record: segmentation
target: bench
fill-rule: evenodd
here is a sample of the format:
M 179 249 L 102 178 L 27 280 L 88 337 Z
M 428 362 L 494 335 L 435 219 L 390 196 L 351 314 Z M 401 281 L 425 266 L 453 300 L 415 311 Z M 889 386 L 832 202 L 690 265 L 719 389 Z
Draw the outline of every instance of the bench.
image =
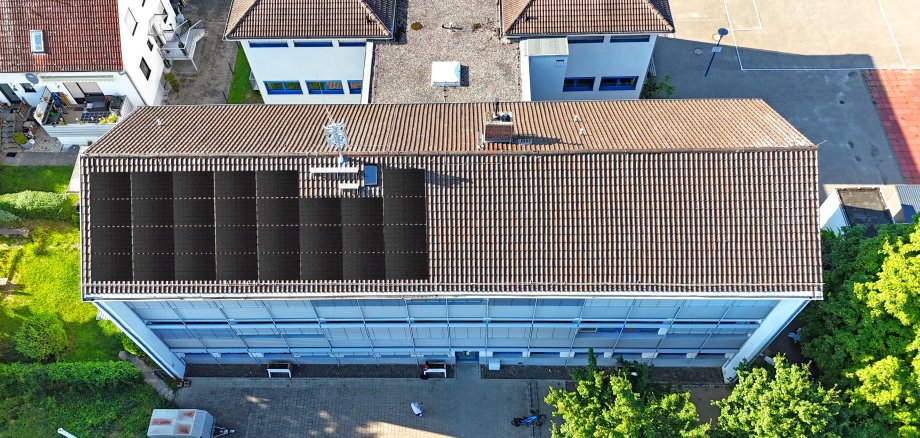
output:
M 292 364 L 287 362 L 277 362 L 275 363 L 270 363 L 267 367 L 268 377 L 272 378 L 274 374 L 286 375 L 288 378 L 292 378 Z
M 424 375 L 441 374 L 445 379 L 447 376 L 447 364 L 443 362 L 432 362 L 426 361 L 423 370 Z

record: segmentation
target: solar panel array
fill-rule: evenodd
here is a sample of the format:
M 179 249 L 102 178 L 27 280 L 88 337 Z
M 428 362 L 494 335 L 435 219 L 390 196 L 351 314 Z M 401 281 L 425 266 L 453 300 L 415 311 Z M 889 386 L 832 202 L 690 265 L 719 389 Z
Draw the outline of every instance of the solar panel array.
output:
M 424 170 L 391 168 L 380 172 L 384 197 L 300 198 L 298 171 L 167 172 L 91 173 L 89 179 L 90 266 L 93 281 L 240 281 L 399 280 L 428 278 L 425 184 Z

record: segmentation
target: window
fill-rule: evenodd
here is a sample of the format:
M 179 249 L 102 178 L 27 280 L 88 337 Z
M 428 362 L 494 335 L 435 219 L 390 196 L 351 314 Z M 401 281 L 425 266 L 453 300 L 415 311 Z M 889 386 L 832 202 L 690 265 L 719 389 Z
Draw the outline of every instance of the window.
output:
M 638 77 L 632 76 L 634 77 L 603 77 L 601 78 L 599 90 L 635 90 L 638 82 Z
M 152 51 L 154 46 L 154 45 L 151 39 L 148 38 L 147 45 L 149 50 Z
M 565 78 L 563 86 L 563 92 L 580 91 L 592 91 L 595 78 L 591 77 L 579 77 L 575 78 Z
M 294 41 L 294 47 L 333 47 L 333 43 L 330 41 Z
M 576 44 L 597 43 L 604 43 L 604 36 L 577 36 L 575 37 L 568 37 L 568 44 Z
M 610 43 L 618 43 L 641 42 L 650 42 L 650 35 L 633 35 L 631 36 L 610 36 Z
M 149 80 L 151 74 L 151 70 L 145 60 L 142 58 L 140 65 L 140 68 L 145 77 L 145 78 Z
M 268 94 L 303 94 L 301 85 L 299 81 L 265 81 L 265 86 Z
M 284 47 L 288 47 L 287 42 L 280 41 L 280 42 L 276 41 L 260 42 L 255 42 L 249 41 L 249 47 L 254 48 L 263 48 Z
M 130 10 L 128 10 L 125 17 L 126 28 L 131 29 L 131 35 L 134 36 L 138 27 L 138 23 Z
M 21 83 L 21 85 L 24 91 L 27 92 L 37 92 L 31 83 Z
M 308 81 L 307 84 L 309 94 L 344 94 L 344 92 L 341 81 L 336 80 L 334 81 Z
M 30 40 L 31 52 L 38 54 L 44 53 L 44 47 L 43 30 L 30 30 Z
M 340 42 L 339 45 L 341 47 L 364 47 L 366 46 L 366 42 L 360 41 L 348 41 L 344 42 Z
M 361 94 L 362 88 L 362 81 L 360 80 L 349 80 L 348 83 L 349 89 L 349 93 L 352 94 Z

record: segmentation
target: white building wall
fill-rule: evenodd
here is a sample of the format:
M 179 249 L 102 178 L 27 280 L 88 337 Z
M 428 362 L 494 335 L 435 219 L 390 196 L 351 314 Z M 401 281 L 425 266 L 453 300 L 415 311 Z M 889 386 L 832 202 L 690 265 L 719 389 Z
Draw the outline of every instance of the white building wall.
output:
M 839 232 L 843 228 L 848 226 L 840 200 L 836 190 L 833 190 L 821 205 L 819 209 L 819 224 L 821 228 L 835 232 Z
M 164 29 L 174 29 L 176 25 L 175 13 L 168 0 L 118 0 L 122 58 L 124 71 L 138 92 L 141 102 L 136 102 L 136 106 L 157 105 L 161 104 L 165 93 L 162 78 L 165 67 L 154 38 L 150 35 L 157 32 L 151 30 L 151 26 L 158 26 Z M 149 78 L 145 77 L 140 67 L 142 58 L 151 70 Z M 148 41 L 154 42 L 153 50 L 148 47 Z M 136 30 L 132 24 L 134 20 L 137 24 Z M 165 24 L 163 14 L 166 16 Z
M 372 45 L 342 47 L 339 40 L 325 40 L 332 43 L 334 47 L 294 47 L 295 40 L 274 40 L 274 42 L 283 42 L 288 45 L 284 47 L 251 47 L 251 43 L 263 43 L 267 40 L 246 40 L 239 42 L 246 55 L 264 102 L 268 104 L 284 104 L 303 103 L 320 104 L 324 103 L 337 104 L 345 103 L 358 104 L 368 100 L 364 97 L 370 91 L 370 68 L 366 69 L 367 51 L 372 50 Z M 306 81 L 341 81 L 344 94 L 309 94 Z M 296 81 L 300 83 L 303 94 L 269 94 L 265 81 Z M 348 85 L 348 80 L 362 80 L 362 90 L 361 94 L 351 94 Z
M 781 300 L 764 319 L 760 326 L 749 338 L 739 351 L 733 355 L 729 361 L 722 367 L 724 379 L 728 381 L 736 376 L 735 370 L 742 361 L 751 361 L 771 342 L 778 336 L 785 335 L 780 332 L 792 321 L 807 304 L 808 300 Z
M 551 100 L 593 100 L 638 99 L 647 73 L 657 35 L 649 35 L 649 42 L 628 42 L 612 41 L 610 35 L 604 36 L 603 42 L 591 43 L 568 43 L 568 57 L 560 56 L 550 56 L 530 57 L 528 72 L 530 83 L 530 97 L 532 101 Z M 601 77 L 637 77 L 635 90 L 611 90 L 599 91 Z M 588 77 L 595 78 L 593 89 L 589 91 L 563 91 L 563 81 L 559 79 L 560 70 L 565 70 L 562 78 Z M 558 62 L 565 58 L 563 69 Z

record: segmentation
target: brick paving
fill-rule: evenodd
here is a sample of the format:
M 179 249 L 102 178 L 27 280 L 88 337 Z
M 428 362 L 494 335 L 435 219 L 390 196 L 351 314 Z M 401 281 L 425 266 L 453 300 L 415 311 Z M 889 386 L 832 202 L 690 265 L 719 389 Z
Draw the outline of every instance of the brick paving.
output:
M 191 386 L 179 390 L 176 400 L 179 407 L 205 409 L 215 415 L 218 425 L 237 429 L 236 437 L 378 437 L 423 438 L 439 437 L 550 437 L 550 422 L 539 428 L 513 427 L 510 422 L 513 417 L 524 415 L 535 408 L 548 415 L 552 410 L 542 403 L 550 385 L 560 387 L 563 381 L 507 380 L 479 380 L 477 370 L 457 370 L 458 377 L 449 379 L 378 379 L 194 378 Z M 409 405 L 413 400 L 423 402 L 424 414 L 421 418 L 413 416 Z
M 872 96 L 888 137 L 899 163 L 906 183 L 920 184 L 920 71 L 912 70 L 891 70 L 879 71 L 865 71 L 864 78 Z

